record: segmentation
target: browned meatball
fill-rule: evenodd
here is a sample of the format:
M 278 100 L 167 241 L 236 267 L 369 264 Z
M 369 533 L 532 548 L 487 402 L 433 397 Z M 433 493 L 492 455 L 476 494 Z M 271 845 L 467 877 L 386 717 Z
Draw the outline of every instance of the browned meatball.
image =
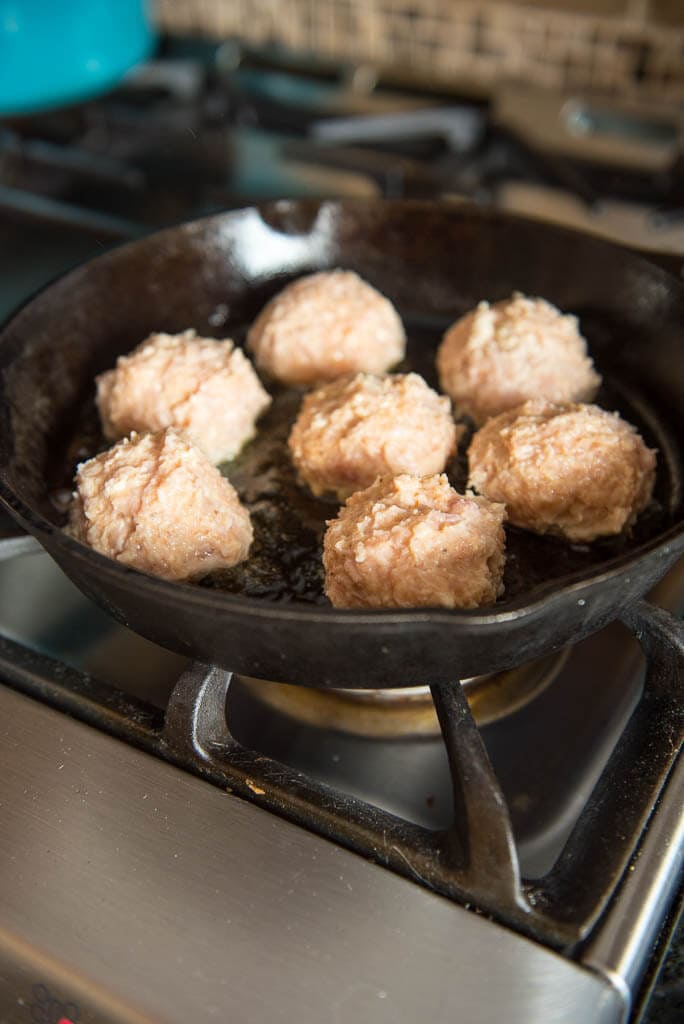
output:
M 380 475 L 393 475 L 404 472 L 427 475 L 441 471 L 455 449 L 458 432 L 451 415 L 449 398 L 438 396 L 418 374 L 376 376 L 359 374 L 326 385 L 306 396 L 288 441 L 292 458 L 300 476 L 316 495 L 334 491 L 341 499 L 354 491 L 366 487 Z
M 254 434 L 256 420 L 271 402 L 248 359 L 228 338 L 222 341 L 199 337 L 191 330 L 178 335 L 153 334 L 128 355 L 119 357 L 116 367 L 97 377 L 97 402 L 105 436 L 113 441 L 135 431 L 155 431 L 171 426 L 183 431 L 215 464 L 232 458 Z
M 503 591 L 505 507 L 480 497 L 458 495 L 444 474 L 420 478 L 408 475 L 379 479 L 370 487 L 351 496 L 336 518 L 328 522 L 324 541 L 325 591 L 334 606 L 379 608 L 439 606 L 469 608 L 494 602 Z
M 586 343 L 579 331 L 577 318 L 562 314 L 544 299 L 533 299 L 515 293 L 511 299 L 491 305 L 484 301 L 448 329 L 436 356 L 441 389 L 451 396 L 457 413 L 469 415 L 478 424 L 529 399 L 541 397 L 553 401 L 590 401 L 595 395 L 601 380 L 587 354 Z
M 621 418 L 594 405 L 565 404 L 557 405 L 537 399 L 490 420 L 473 437 L 469 450 L 469 486 L 493 500 L 505 503 L 510 523 L 540 533 L 556 533 L 578 543 L 618 533 L 632 523 L 651 498 L 655 473 L 655 452 L 647 448 L 635 428 Z
M 382 373 L 404 358 L 405 336 L 401 321 L 392 304 L 374 288 L 351 271 L 335 270 L 302 277 L 288 286 L 267 304 L 249 331 L 248 348 L 253 352 L 257 366 L 269 375 L 287 384 L 308 386 L 359 371 Z
M 179 580 L 200 577 L 215 569 L 231 567 L 246 558 L 252 539 L 252 530 L 249 515 L 232 486 L 198 448 L 171 428 L 155 434 L 131 435 L 103 453 L 80 465 L 75 478 L 76 489 L 70 511 L 69 532 L 77 539 L 105 555 L 147 573 L 171 580 Z

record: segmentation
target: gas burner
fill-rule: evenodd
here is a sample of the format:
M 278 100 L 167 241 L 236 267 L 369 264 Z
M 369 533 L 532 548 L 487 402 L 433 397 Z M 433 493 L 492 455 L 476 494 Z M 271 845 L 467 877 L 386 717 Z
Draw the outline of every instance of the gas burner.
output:
M 237 676 L 234 682 L 246 688 L 257 701 L 286 716 L 306 725 L 359 736 L 388 739 L 396 738 L 440 736 L 440 727 L 429 686 L 376 690 L 320 690 Z M 566 651 L 528 663 L 507 672 L 478 676 L 461 681 L 475 720 L 481 727 L 496 722 L 519 710 L 536 698 L 553 682 L 565 663 L 570 652 Z

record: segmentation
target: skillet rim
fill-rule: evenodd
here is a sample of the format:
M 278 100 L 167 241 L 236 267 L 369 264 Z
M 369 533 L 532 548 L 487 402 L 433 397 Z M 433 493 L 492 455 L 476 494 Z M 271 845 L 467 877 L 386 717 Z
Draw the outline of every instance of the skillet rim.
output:
M 77 541 L 22 500 L 7 481 L 7 464 L 0 452 L 0 500 L 13 517 L 49 551 L 51 544 L 64 549 L 65 557 L 85 564 L 87 574 L 100 571 L 125 587 L 132 586 L 163 598 L 217 611 L 224 607 L 226 611 L 274 623 L 280 621 L 306 625 L 321 622 L 373 627 L 425 622 L 469 626 L 495 626 L 535 616 L 544 608 L 566 600 L 569 595 L 605 586 L 657 552 L 668 561 L 668 568 L 684 550 L 684 518 L 636 548 L 601 562 L 599 572 L 580 570 L 555 580 L 534 585 L 526 598 L 521 595 L 501 610 L 455 609 L 441 607 L 382 609 L 344 609 L 331 606 L 277 602 L 255 597 L 242 596 L 185 582 L 168 581 L 142 572 L 105 556 Z M 471 202 L 453 203 L 443 199 L 303 199 L 274 199 L 182 222 L 115 246 L 60 273 L 26 297 L 0 324 L 0 346 L 5 340 L 5 333 L 28 307 L 51 289 L 86 271 L 89 266 L 124 257 L 128 249 L 157 243 L 168 236 L 205 231 L 209 226 L 252 213 L 278 215 L 294 210 L 393 208 L 441 210 L 456 218 L 463 215 L 480 220 L 531 224 L 557 238 L 572 237 L 606 252 L 617 253 L 631 262 L 645 264 L 651 274 L 664 277 L 669 287 L 680 293 L 684 302 L 684 283 L 641 252 L 581 230 Z

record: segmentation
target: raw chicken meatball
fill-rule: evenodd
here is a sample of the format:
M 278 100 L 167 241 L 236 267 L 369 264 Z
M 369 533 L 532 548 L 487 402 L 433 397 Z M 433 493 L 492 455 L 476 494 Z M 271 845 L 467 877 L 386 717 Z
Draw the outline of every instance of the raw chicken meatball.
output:
M 75 480 L 76 489 L 70 511 L 69 532 L 77 539 L 105 555 L 145 572 L 171 581 L 200 577 L 216 569 L 231 567 L 246 558 L 252 539 L 252 529 L 249 515 L 232 486 L 198 448 L 172 428 L 155 434 L 133 435 L 78 467 Z
M 441 388 L 452 397 L 457 414 L 467 414 L 478 424 L 529 399 L 542 398 L 557 402 L 572 401 L 590 401 L 595 395 L 601 379 L 595 371 L 575 316 L 564 315 L 546 300 L 527 298 L 517 293 L 508 300 L 492 304 L 483 302 L 451 326 L 445 335 L 437 353 L 437 366 Z
M 402 472 L 424 475 L 440 472 L 455 449 L 458 430 L 452 418 L 449 398 L 438 396 L 418 374 L 375 376 L 361 373 L 323 386 L 305 397 L 288 442 L 293 461 L 301 478 L 316 495 L 334 491 L 341 499 L 355 491 L 368 486 L 380 475 L 394 475 Z
M 469 485 L 492 500 L 505 502 L 510 523 L 538 533 L 555 533 L 577 542 L 591 541 L 598 537 L 616 534 L 632 523 L 651 498 L 655 474 L 655 452 L 647 448 L 635 428 L 614 414 L 592 405 L 567 404 L 559 405 L 536 399 L 492 419 L 474 435 L 469 450 Z
M 248 359 L 229 339 L 221 341 L 198 337 L 192 329 L 179 335 L 152 334 L 129 354 L 118 358 L 116 367 L 97 377 L 97 402 L 105 436 L 113 441 L 134 431 L 155 431 L 171 426 L 183 431 L 215 464 L 232 458 L 255 433 L 255 421 L 271 402 Z
M 316 273 L 299 279 L 288 286 L 267 304 L 249 331 L 248 347 L 254 354 L 257 367 L 287 385 L 310 385 L 327 381 L 358 371 L 382 373 L 404 357 L 406 340 L 401 320 L 390 302 L 354 272 L 335 270 Z
M 328 521 L 324 542 L 325 591 L 334 606 L 379 608 L 439 606 L 469 608 L 494 602 L 503 591 L 502 577 L 505 557 L 504 506 L 483 498 L 457 494 L 444 474 L 420 478 L 408 475 L 379 479 L 370 487 L 351 496 L 335 520 Z

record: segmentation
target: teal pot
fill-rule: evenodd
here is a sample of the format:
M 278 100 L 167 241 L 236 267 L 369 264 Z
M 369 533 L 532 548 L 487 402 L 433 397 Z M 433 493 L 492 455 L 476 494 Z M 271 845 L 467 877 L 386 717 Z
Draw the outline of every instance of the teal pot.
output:
M 27 114 L 87 99 L 112 87 L 129 68 L 149 55 L 154 45 L 154 36 L 146 0 L 0 0 L 0 116 Z

